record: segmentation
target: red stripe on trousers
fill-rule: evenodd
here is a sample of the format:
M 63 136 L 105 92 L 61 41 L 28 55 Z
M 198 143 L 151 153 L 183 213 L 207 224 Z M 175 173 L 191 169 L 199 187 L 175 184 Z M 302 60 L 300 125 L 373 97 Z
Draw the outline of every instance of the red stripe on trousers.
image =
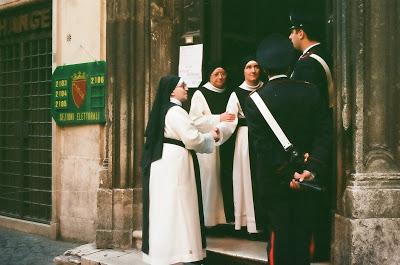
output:
M 274 246 L 275 236 L 274 232 L 271 232 L 270 244 L 271 244 L 269 255 L 269 265 L 275 265 L 274 258 Z
M 312 234 L 309 247 L 310 257 L 312 259 L 315 253 L 315 244 L 314 237 Z

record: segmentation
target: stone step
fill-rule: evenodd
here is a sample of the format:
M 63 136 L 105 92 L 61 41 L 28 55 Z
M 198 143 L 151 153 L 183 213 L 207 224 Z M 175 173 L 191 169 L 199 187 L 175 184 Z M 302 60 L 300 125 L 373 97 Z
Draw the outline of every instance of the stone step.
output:
M 266 242 L 254 241 L 243 239 L 224 237 L 207 237 L 207 260 L 209 264 L 219 264 L 242 265 L 251 265 L 268 264 L 268 261 L 266 249 L 267 244 Z
M 248 240 L 248 239 L 233 238 L 227 237 L 207 237 L 207 264 L 213 265 L 218 264 L 241 265 L 255 265 L 268 264 L 268 258 L 266 249 L 267 243 L 265 242 Z M 327 261 L 328 262 L 312 263 L 312 265 L 329 265 L 331 264 Z
M 53 262 L 57 265 L 133 265 L 149 265 L 142 261 L 142 256 L 141 252 L 135 249 L 124 250 L 116 249 L 97 249 L 94 243 L 90 243 L 67 251 L 62 255 L 54 258 Z
M 263 265 L 268 264 L 268 259 L 266 250 L 267 242 L 253 241 L 247 239 L 243 239 L 228 237 L 213 237 L 207 236 L 207 261 L 206 265 Z M 54 263 L 58 265 L 99 265 L 126 265 L 130 264 L 141 265 L 147 265 L 142 260 L 142 256 L 140 251 L 136 249 L 123 250 L 113 249 L 97 249 L 94 243 L 81 246 L 67 251 L 61 256 L 55 258 Z M 312 263 L 312 265 L 330 265 L 329 261 L 320 263 Z M 141 234 L 137 234 L 136 239 L 140 238 Z

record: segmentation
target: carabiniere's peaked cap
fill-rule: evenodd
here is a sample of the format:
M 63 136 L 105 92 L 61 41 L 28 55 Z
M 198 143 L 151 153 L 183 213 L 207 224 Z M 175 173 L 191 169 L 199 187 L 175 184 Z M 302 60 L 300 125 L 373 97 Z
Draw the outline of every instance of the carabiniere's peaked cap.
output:
M 307 28 L 318 22 L 316 15 L 311 12 L 311 10 L 303 9 L 295 9 L 291 11 L 290 16 L 290 21 L 291 25 L 290 29 L 294 29 Z
M 290 40 L 286 37 L 282 35 L 278 34 L 272 34 L 262 40 L 257 49 L 257 60 L 263 68 L 270 69 L 279 69 L 279 70 L 288 68 L 292 62 L 294 54 L 294 49 Z

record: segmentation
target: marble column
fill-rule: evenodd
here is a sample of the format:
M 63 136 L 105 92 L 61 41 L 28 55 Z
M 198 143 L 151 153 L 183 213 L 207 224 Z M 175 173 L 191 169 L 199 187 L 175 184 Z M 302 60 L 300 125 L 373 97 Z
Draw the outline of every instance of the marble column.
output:
M 107 86 L 107 116 L 105 142 L 105 147 L 106 158 L 103 162 L 103 167 L 100 174 L 100 182 L 97 199 L 97 214 L 96 247 L 101 248 L 128 248 L 132 246 L 132 232 L 133 190 L 131 185 L 132 167 L 132 132 L 131 128 L 133 111 L 131 107 L 132 83 L 131 78 L 132 64 L 130 60 L 132 53 L 132 38 L 131 33 L 133 29 L 131 23 L 136 6 L 130 0 L 107 1 L 106 33 Z
M 399 65 L 398 60 L 400 56 L 399 45 L 399 3 L 395 1 L 354 0 L 350 1 L 338 0 L 334 2 L 336 7 L 336 48 L 335 52 L 336 78 L 338 93 L 338 146 L 339 170 L 337 194 L 337 209 L 334 222 L 334 235 L 332 251 L 332 263 L 341 265 L 354 264 L 400 264 L 400 256 L 395 254 L 400 251 L 400 200 L 399 143 L 399 128 L 398 121 L 400 114 L 398 105 L 399 95 Z
M 172 72 L 177 63 L 175 59 L 178 50 L 176 30 L 179 20 L 176 19 L 180 1 L 142 0 L 108 0 L 107 5 L 107 26 L 106 30 L 107 50 L 107 67 L 108 93 L 105 150 L 107 157 L 103 163 L 98 194 L 98 215 L 96 237 L 96 244 L 98 248 L 129 248 L 133 246 L 140 247 L 132 239 L 132 231 L 141 229 L 142 221 L 142 193 L 140 165 L 141 156 L 144 139 L 144 131 L 151 105 L 154 98 L 160 77 Z

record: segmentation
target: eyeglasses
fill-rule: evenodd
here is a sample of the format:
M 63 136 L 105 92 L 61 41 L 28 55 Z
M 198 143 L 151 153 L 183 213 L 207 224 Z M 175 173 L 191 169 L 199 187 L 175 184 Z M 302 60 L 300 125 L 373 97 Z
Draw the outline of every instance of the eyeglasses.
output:
M 188 85 L 184 82 L 181 83 L 175 87 L 179 88 L 186 88 L 187 86 Z
M 213 73 L 212 76 L 217 77 L 219 76 L 223 77 L 223 78 L 227 76 L 227 74 L 222 72 L 217 72 L 219 73 Z

